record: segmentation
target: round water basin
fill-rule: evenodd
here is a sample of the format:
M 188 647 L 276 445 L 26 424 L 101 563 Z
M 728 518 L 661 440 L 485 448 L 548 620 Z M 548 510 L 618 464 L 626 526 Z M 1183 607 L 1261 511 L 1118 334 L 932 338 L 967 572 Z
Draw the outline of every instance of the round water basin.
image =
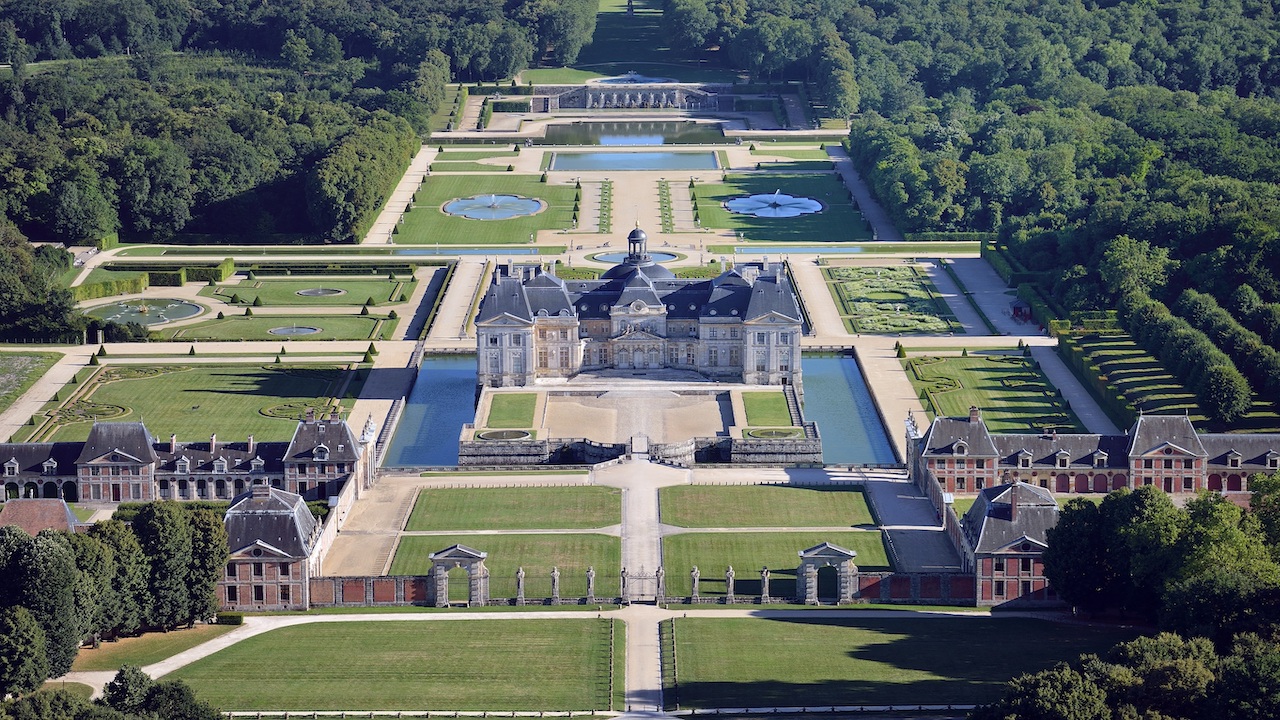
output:
M 283 326 L 269 329 L 268 333 L 273 335 L 290 337 L 311 335 L 319 333 L 323 330 L 319 327 L 309 326 Z
M 477 434 L 478 438 L 484 440 L 511 440 L 526 439 L 531 437 L 530 432 L 523 430 L 490 430 L 481 432 Z
M 123 301 L 97 307 L 86 312 L 90 317 L 122 323 L 133 322 L 149 326 L 193 317 L 205 310 L 201 305 L 175 299 L 136 299 Z
M 730 212 L 764 218 L 790 218 L 820 212 L 823 208 L 822 202 L 811 198 L 793 196 L 776 191 L 772 194 L 760 194 L 735 198 L 726 202 L 725 206 Z
M 604 263 L 610 263 L 615 264 L 624 262 L 629 255 L 624 252 L 613 252 L 609 253 L 600 253 L 590 256 L 591 260 Z M 656 263 L 668 262 L 677 259 L 678 255 L 668 252 L 656 251 L 647 253 Z
M 778 428 L 776 429 L 755 429 L 747 430 L 745 434 L 750 437 L 761 439 L 775 439 L 799 437 L 803 434 L 801 430 L 793 428 Z
M 500 220 L 533 215 L 542 211 L 547 205 L 537 198 L 527 198 L 514 195 L 490 194 L 456 199 L 445 203 L 441 210 L 447 214 L 480 220 Z
M 342 289 L 317 287 L 319 288 L 308 288 L 296 291 L 297 295 L 305 297 L 326 297 L 343 295 L 347 292 Z

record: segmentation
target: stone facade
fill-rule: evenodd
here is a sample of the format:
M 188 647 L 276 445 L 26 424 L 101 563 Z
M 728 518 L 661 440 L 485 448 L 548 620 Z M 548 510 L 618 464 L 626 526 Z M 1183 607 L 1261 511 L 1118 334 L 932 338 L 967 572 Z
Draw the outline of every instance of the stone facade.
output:
M 568 378 L 584 371 L 672 368 L 697 372 L 712 379 L 766 385 L 801 384 L 800 350 L 803 322 L 798 300 L 782 263 L 743 263 L 712 280 L 678 279 L 648 255 L 646 234 L 637 228 L 629 235 L 627 260 L 609 270 L 598 280 L 564 280 L 538 268 L 499 267 L 483 299 L 476 319 L 478 384 L 496 387 L 529 385 L 539 380 Z

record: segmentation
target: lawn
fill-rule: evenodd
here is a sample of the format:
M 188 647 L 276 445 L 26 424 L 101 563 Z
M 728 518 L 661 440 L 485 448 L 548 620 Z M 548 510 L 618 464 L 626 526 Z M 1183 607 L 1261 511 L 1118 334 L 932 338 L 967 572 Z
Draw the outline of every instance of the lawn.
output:
M 967 417 L 970 407 L 979 407 L 988 426 L 994 433 L 1020 433 L 1050 430 L 1072 433 L 1087 432 L 1079 420 L 1031 358 L 1018 355 L 974 355 L 969 357 L 949 356 L 924 356 L 904 360 L 907 376 L 918 394 L 927 393 L 926 410 L 930 411 L 930 416 Z
M 191 628 L 184 628 L 168 632 L 147 633 L 139 637 L 125 638 L 111 642 L 103 642 L 98 649 L 80 648 L 73 665 L 72 671 L 116 671 L 123 665 L 145 666 L 156 663 L 236 629 L 230 625 L 201 625 Z
M 708 485 L 681 485 L 661 489 L 659 494 L 662 523 L 685 527 L 825 527 L 873 525 L 874 521 L 862 490 L 842 487 L 823 486 L 807 487 L 782 485 L 730 486 Z
M 421 490 L 405 529 L 409 531 L 547 529 L 568 529 L 599 528 L 621 522 L 621 491 L 616 488 L 588 487 L 450 488 Z
M 770 392 L 747 392 L 741 393 L 746 414 L 746 421 L 749 426 L 792 426 L 792 422 L 785 398 L 781 392 L 774 391 Z
M 492 393 L 489 412 L 487 417 L 486 428 L 529 428 L 533 426 L 533 414 L 537 401 L 537 393 Z
M 963 328 L 955 318 L 929 278 L 914 267 L 895 266 L 891 267 L 826 267 L 823 271 L 836 304 L 850 332 L 874 334 L 963 332 Z
M 514 598 L 516 594 L 516 572 L 522 566 L 526 572 L 526 596 L 530 598 L 550 597 L 552 567 L 558 567 L 561 573 L 561 597 L 584 597 L 586 590 L 586 570 L 592 565 L 597 571 L 596 595 L 605 598 L 619 596 L 620 538 L 598 534 L 516 534 L 503 535 L 402 536 L 390 571 L 391 575 L 424 575 L 429 569 L 429 554 L 458 543 L 489 553 L 486 565 L 490 572 L 490 593 L 492 598 Z M 451 575 L 450 592 L 452 598 L 465 598 L 464 575 Z
M 600 73 L 589 70 L 581 70 L 565 67 L 547 68 L 527 69 L 520 74 L 521 80 L 527 84 L 541 85 L 556 84 L 580 84 L 588 80 L 605 76 Z
M 834 618 L 818 612 L 787 620 L 678 618 L 674 627 L 679 685 L 673 700 L 682 708 L 905 704 L 972 704 L 992 701 L 1003 693 L 1005 683 L 1016 675 L 1047 669 L 1058 662 L 1075 660 L 1081 653 L 1102 653 L 1115 644 L 1137 636 L 1133 630 L 1066 624 L 1023 618 L 955 617 L 917 615 L 898 618 Z
M 759 576 L 761 568 L 769 567 L 771 571 L 771 596 L 783 598 L 794 596 L 798 552 L 826 541 L 856 552 L 855 564 L 864 571 L 884 571 L 890 569 L 881 534 L 877 531 L 851 531 L 845 532 L 707 533 L 690 533 L 668 536 L 663 539 L 663 558 L 669 594 L 681 596 L 691 593 L 689 571 L 696 565 L 701 573 L 700 591 L 702 595 L 724 595 L 724 575 L 728 566 L 733 565 L 736 575 L 736 594 L 757 596 L 761 591 Z
M 507 166 L 469 161 L 446 161 L 436 160 L 428 168 L 434 173 L 472 173 L 479 172 L 484 173 L 505 171 Z
M 831 158 L 825 150 L 814 147 L 800 147 L 792 146 L 774 147 L 767 143 L 753 145 L 750 152 L 752 156 L 775 157 L 784 157 L 796 160 L 807 161 L 826 161 L 826 169 L 830 167 Z
M 348 278 L 332 277 L 315 277 L 301 280 L 244 279 L 234 284 L 226 284 L 214 287 L 206 286 L 199 291 L 200 296 L 217 298 L 229 303 L 237 295 L 241 303 L 251 304 L 255 298 L 260 299 L 263 306 L 344 306 L 379 305 L 401 302 L 401 296 L 408 298 L 414 291 L 414 280 L 407 277 L 401 280 L 375 279 L 352 280 Z M 301 295 L 305 291 L 317 289 L 340 290 L 341 294 L 319 295 Z
M 501 146 L 483 146 L 479 145 L 467 146 L 452 145 L 444 148 L 443 152 L 438 153 L 435 160 L 448 162 L 459 161 L 473 161 L 494 158 L 510 158 L 519 156 L 519 151 Z
M 4 411 L 61 359 L 62 355 L 57 353 L 2 353 L 0 357 L 0 411 Z
M 702 226 L 708 228 L 729 229 L 742 234 L 746 240 L 800 242 L 811 244 L 864 240 L 872 238 L 860 213 L 854 209 L 847 189 L 835 174 L 793 175 L 768 173 L 757 175 L 729 175 L 726 182 L 700 184 L 695 188 L 698 216 Z M 792 218 L 760 218 L 728 212 L 722 204 L 733 198 L 756 194 L 772 194 L 776 190 L 795 196 L 817 199 L 823 203 L 824 209 L 818 213 Z
M 415 208 L 406 214 L 395 238 L 397 244 L 527 244 L 530 234 L 541 230 L 570 228 L 572 222 L 575 192 L 574 186 L 542 183 L 537 175 L 519 175 L 502 172 L 491 175 L 463 175 L 443 177 L 430 176 L 416 193 Z M 543 211 L 534 215 L 504 220 L 474 220 L 445 214 L 440 207 L 451 200 L 489 194 L 510 194 L 541 199 L 548 205 Z M 584 207 L 581 212 L 595 212 Z M 494 166 L 495 171 L 505 170 Z
M 179 341 L 193 341 L 286 340 L 291 339 L 314 340 L 361 340 L 391 339 L 398 320 L 391 320 L 385 315 L 271 315 L 259 314 L 254 316 L 234 315 L 162 331 L 165 339 Z M 292 327 L 319 327 L 319 332 L 304 335 L 284 336 L 269 332 L 274 329 Z
M 94 419 L 143 421 L 158 438 L 175 432 L 182 441 L 205 440 L 214 432 L 226 440 L 242 440 L 251 433 L 257 441 L 288 441 L 307 407 L 328 408 L 348 375 L 348 371 L 325 366 L 294 366 L 277 369 L 266 366 L 239 365 L 201 366 L 130 366 L 104 368 L 85 389 L 88 398 L 69 400 L 53 412 L 52 435 L 42 440 L 65 441 L 84 441 Z M 345 397 L 355 397 L 359 385 L 352 381 Z
M 406 621 L 323 623 L 283 628 L 252 637 L 178 670 L 172 676 L 188 682 L 200 698 L 225 710 L 573 710 L 610 709 L 609 678 L 611 667 L 610 620 L 552 620 Z

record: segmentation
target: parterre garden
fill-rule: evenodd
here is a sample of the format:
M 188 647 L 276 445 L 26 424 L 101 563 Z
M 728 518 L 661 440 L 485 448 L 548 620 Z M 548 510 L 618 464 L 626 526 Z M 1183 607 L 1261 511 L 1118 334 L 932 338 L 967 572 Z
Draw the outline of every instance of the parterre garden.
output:
M 173 433 L 186 440 L 206 438 L 213 432 L 227 438 L 242 438 L 252 434 L 258 441 L 285 441 L 292 437 L 297 422 L 310 408 L 324 413 L 359 395 L 364 373 L 351 366 L 337 367 L 330 365 L 219 365 L 215 366 L 183 365 L 176 358 L 171 364 L 106 366 L 82 370 L 72 383 L 62 388 L 13 441 L 83 441 L 94 421 L 102 420 L 143 422 L 157 436 Z
M 956 319 L 930 279 L 915 266 L 871 267 L 842 267 L 822 269 L 831 293 L 849 332 L 873 334 L 920 334 L 963 333 L 963 327 Z
M 55 353 L 5 353 L 0 356 L 0 411 L 5 410 L 33 385 L 36 381 L 56 363 L 61 356 Z
M 902 361 L 913 387 L 923 400 L 930 417 L 950 417 L 967 416 L 970 407 L 979 407 L 989 429 L 995 433 L 1015 433 L 1055 430 L 1063 432 L 1087 432 L 1059 392 L 1047 379 L 1034 360 L 1019 354 L 985 353 L 969 356 L 921 356 Z
M 573 186 L 541 182 L 537 175 L 492 174 L 486 175 L 429 176 L 414 194 L 413 209 L 406 213 L 394 236 L 395 243 L 424 245 L 437 244 L 528 244 L 529 234 L 544 230 L 568 229 L 573 224 L 576 190 Z M 489 194 L 510 194 L 539 199 L 546 203 L 545 209 L 537 214 L 502 220 L 474 220 L 446 214 L 440 208 L 453 199 Z M 490 170 L 506 170 L 494 167 Z
M 351 279 L 338 276 L 319 276 L 305 279 L 260 279 L 256 277 L 247 277 L 235 283 L 204 287 L 198 292 L 202 296 L 215 298 L 230 304 L 297 307 L 302 306 L 375 306 L 405 302 L 414 292 L 416 281 L 412 276 L 401 279 Z
M 854 208 L 849 192 L 838 176 L 831 172 L 803 174 L 767 173 L 756 175 L 728 174 L 722 183 L 700 183 L 690 191 L 694 202 L 695 216 L 704 228 L 728 229 L 741 234 L 746 241 L 794 241 L 808 244 L 865 240 L 872 239 L 863 216 Z M 729 212 L 723 204 L 733 198 L 758 194 L 770 194 L 778 190 L 789 195 L 812 198 L 824 204 L 822 212 L 791 218 L 761 218 Z

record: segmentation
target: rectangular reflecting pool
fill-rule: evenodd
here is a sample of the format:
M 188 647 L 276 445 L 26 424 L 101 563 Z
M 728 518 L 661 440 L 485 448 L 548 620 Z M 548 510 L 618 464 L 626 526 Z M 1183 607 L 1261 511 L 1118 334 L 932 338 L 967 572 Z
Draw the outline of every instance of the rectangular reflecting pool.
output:
M 556 171 L 593 171 L 597 172 L 620 171 L 664 171 L 713 170 L 719 167 L 715 152 L 635 152 L 616 151 L 612 152 L 554 152 L 549 169 Z
M 534 144 L 553 145 L 615 145 L 711 144 L 728 142 L 719 123 L 702 123 L 690 121 L 589 121 L 547 125 L 545 137 L 534 140 Z
M 471 422 L 475 416 L 476 355 L 429 355 L 424 358 L 415 384 L 407 401 L 392 439 L 385 451 L 383 466 L 456 466 L 458 462 L 458 438 L 463 424 Z
M 824 464 L 892 464 L 898 461 L 856 359 L 847 355 L 827 355 L 805 354 L 802 358 L 805 420 L 816 422 L 822 441 Z

